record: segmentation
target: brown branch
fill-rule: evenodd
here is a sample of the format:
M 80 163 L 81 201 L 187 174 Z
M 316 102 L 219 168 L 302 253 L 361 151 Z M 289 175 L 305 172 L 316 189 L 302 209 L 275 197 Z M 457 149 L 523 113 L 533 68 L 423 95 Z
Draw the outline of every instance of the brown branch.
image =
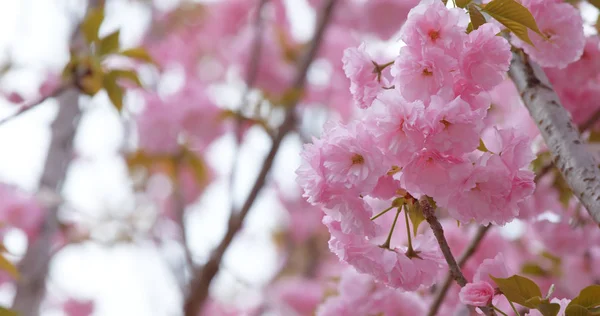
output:
M 49 264 L 53 254 L 53 239 L 60 229 L 57 215 L 59 206 L 55 205 L 47 209 L 48 214 L 42 224 L 39 235 L 35 240 L 30 240 L 31 243 L 18 267 L 21 277 L 17 284 L 15 299 L 13 305 L 13 309 L 23 316 L 39 316 L 40 306 L 46 294 L 46 280 L 49 269 Z M 69 163 L 72 158 L 73 141 L 81 112 L 78 103 L 79 91 L 72 87 L 59 96 L 59 110 L 56 118 L 51 125 L 51 140 L 48 153 L 40 183 L 43 188 L 47 187 L 56 192 L 60 192 L 64 181 Z
M 600 171 L 593 156 L 588 150 L 586 145 L 581 136 L 577 127 L 572 121 L 570 113 L 562 106 L 559 99 L 541 68 L 530 60 L 526 54 L 520 51 L 514 51 L 509 74 L 520 93 L 524 103 L 537 126 L 552 155 L 555 164 L 573 192 L 587 210 L 596 223 L 600 223 Z
M 451 251 L 447 241 L 444 235 L 443 228 L 435 215 L 435 210 L 428 197 L 424 196 L 419 200 L 419 204 L 425 218 L 432 230 L 440 248 L 449 267 L 449 274 L 462 288 L 467 284 L 467 280 L 462 273 L 459 265 L 456 261 Z M 485 315 L 495 315 L 495 312 L 489 307 L 479 307 Z M 475 247 L 471 250 L 467 248 L 467 251 L 475 251 Z M 433 313 L 428 315 L 434 315 Z
M 470 257 L 474 254 L 487 232 L 492 225 L 486 226 L 480 226 L 477 231 L 475 235 L 467 247 L 460 256 L 458 260 L 458 267 L 462 268 Z M 448 273 L 441 288 L 436 294 L 433 302 L 430 307 L 428 314 L 428 316 L 434 316 L 437 312 L 443 302 L 452 282 L 453 278 L 452 274 Z
M 47 100 L 51 98 L 54 98 L 63 93 L 68 87 L 68 85 L 63 85 L 55 90 L 49 95 L 41 98 L 30 104 L 22 105 L 18 111 L 4 118 L 0 119 L 0 125 L 8 122 L 12 120 L 33 109 L 42 104 Z
M 191 290 L 185 302 L 184 311 L 186 316 L 197 316 L 201 310 L 203 305 L 209 294 L 209 288 L 212 281 L 219 269 L 223 257 L 227 249 L 240 229 L 255 200 L 265 184 L 267 176 L 271 168 L 282 141 L 285 136 L 294 129 L 295 123 L 295 117 L 294 113 L 297 100 L 287 108 L 286 117 L 280 128 L 278 133 L 273 142 L 270 150 L 264 162 L 259 174 L 249 195 L 242 207 L 239 213 L 232 213 L 230 217 L 227 230 L 225 236 L 219 245 L 213 252 L 208 261 L 199 272 L 198 271 L 191 282 Z M 306 81 L 306 77 L 309 67 L 314 59 L 320 46 L 327 25 L 328 25 L 333 8 L 337 0 L 328 0 L 325 4 L 313 39 L 307 53 L 299 66 L 298 72 L 293 84 L 293 88 L 299 91 L 303 91 Z

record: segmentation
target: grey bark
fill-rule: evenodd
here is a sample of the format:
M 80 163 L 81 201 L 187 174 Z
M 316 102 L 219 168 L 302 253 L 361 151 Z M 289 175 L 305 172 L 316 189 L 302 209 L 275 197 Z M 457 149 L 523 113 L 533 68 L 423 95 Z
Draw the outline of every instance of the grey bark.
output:
M 46 218 L 42 225 L 39 236 L 30 244 L 18 267 L 21 276 L 17 284 L 16 296 L 13 305 L 13 309 L 18 312 L 20 316 L 36 316 L 40 314 L 40 307 L 46 292 L 46 278 L 48 274 L 49 264 L 52 257 L 52 240 L 59 231 L 59 225 L 57 214 L 59 206 L 54 204 L 48 211 Z M 65 179 L 69 163 L 73 155 L 73 141 L 81 113 L 78 102 L 79 92 L 76 88 L 69 88 L 58 97 L 59 108 L 57 116 L 51 125 L 51 139 L 49 149 L 40 183 L 41 188 L 60 193 Z
M 564 108 L 542 69 L 536 64 L 528 59 L 527 55 L 521 52 L 513 52 L 513 57 L 509 73 L 522 97 L 524 103 L 538 127 L 552 155 L 554 162 L 576 197 L 578 198 L 596 223 L 600 223 L 600 170 L 591 152 L 589 152 L 585 143 L 580 134 L 577 126 L 573 123 L 570 113 Z

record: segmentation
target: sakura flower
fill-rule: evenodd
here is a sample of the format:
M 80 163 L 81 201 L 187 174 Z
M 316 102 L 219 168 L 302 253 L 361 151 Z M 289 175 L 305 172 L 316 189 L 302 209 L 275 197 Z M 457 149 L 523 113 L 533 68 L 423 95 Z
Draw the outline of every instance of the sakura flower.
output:
M 316 315 L 319 316 L 329 316 L 346 315 L 351 316 L 368 315 L 373 313 L 388 316 L 396 315 L 400 312 L 412 315 L 421 315 L 427 310 L 421 297 L 414 293 L 403 292 L 400 290 L 392 289 L 381 284 L 375 283 L 372 277 L 364 274 L 359 274 L 355 270 L 350 268 L 345 270 L 342 274 L 339 284 L 337 286 L 337 295 L 328 298 L 318 309 Z
M 460 70 L 463 76 L 480 87 L 484 90 L 490 90 L 503 81 L 505 74 L 508 70 L 510 64 L 511 54 L 509 43 L 503 38 L 495 35 L 500 31 L 497 27 L 490 23 L 486 23 L 469 34 L 463 51 L 460 57 Z
M 408 101 L 412 101 L 421 100 L 427 104 L 431 95 L 435 94 L 446 86 L 452 85 L 453 80 L 452 71 L 457 67 L 457 60 L 449 56 L 441 49 L 435 47 L 416 53 L 412 52 L 409 47 L 403 47 L 391 70 L 394 80 L 394 85 L 401 93 L 404 98 Z
M 63 307 L 64 313 L 68 316 L 89 316 L 93 314 L 94 308 L 94 301 L 84 300 L 69 299 L 63 303 Z
M 344 64 L 343 68 L 346 75 L 351 81 L 350 90 L 356 103 L 359 107 L 364 109 L 370 107 L 377 95 L 382 89 L 379 81 L 381 80 L 377 64 L 375 64 L 365 50 L 365 44 L 363 43 L 357 48 L 347 48 L 344 52 L 342 60 Z
M 401 33 L 401 39 L 410 47 L 414 49 L 421 49 L 421 47 L 426 50 L 435 47 L 444 51 L 456 59 L 466 36 L 464 31 L 467 21 L 462 10 L 452 9 L 448 9 L 441 1 L 431 0 L 423 0 L 420 4 L 413 8 L 408 15 L 407 21 L 403 27 Z
M 409 11 L 419 3 L 419 0 L 405 0 L 401 1 L 393 0 L 380 0 L 378 1 L 368 1 L 364 3 L 365 21 L 365 30 L 376 34 L 383 39 L 388 39 L 400 30 L 400 28 L 405 21 Z
M 452 100 L 436 95 L 431 97 L 431 102 L 425 114 L 431 127 L 430 133 L 427 137 L 425 146 L 431 150 L 455 156 L 459 156 L 472 151 L 479 145 L 479 134 L 483 126 L 480 113 L 471 110 L 470 105 L 459 97 Z
M 494 295 L 495 290 L 489 283 L 485 282 L 478 282 L 474 283 L 468 283 L 461 289 L 459 294 L 460 300 L 463 304 L 471 305 L 480 307 L 485 306 L 490 303 Z
M 534 46 L 532 46 L 513 36 L 512 41 L 515 46 L 520 47 L 535 61 L 542 67 L 551 67 L 564 68 L 569 64 L 576 61 L 581 57 L 585 43 L 585 39 L 583 31 L 583 21 L 580 13 L 577 8 L 567 3 L 555 1 L 524 0 L 523 5 L 527 7 L 531 12 L 536 22 L 539 29 L 546 38 L 544 38 L 535 32 L 528 30 L 530 39 Z
M 511 276 L 511 274 L 506 264 L 506 260 L 503 254 L 499 253 L 492 259 L 485 259 L 480 265 L 476 271 L 473 278 L 474 282 L 485 282 L 491 284 L 496 284 L 490 277 L 490 275 L 496 278 L 507 278 Z

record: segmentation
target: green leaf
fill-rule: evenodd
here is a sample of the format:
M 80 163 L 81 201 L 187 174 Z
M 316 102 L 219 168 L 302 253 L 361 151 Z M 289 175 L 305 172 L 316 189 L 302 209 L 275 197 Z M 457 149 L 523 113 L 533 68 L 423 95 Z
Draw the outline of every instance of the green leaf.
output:
M 81 30 L 85 39 L 88 44 L 95 42 L 99 40 L 98 33 L 99 29 L 104 19 L 104 8 L 94 8 L 89 10 L 87 15 L 81 25 Z
M 508 300 L 526 307 L 532 308 L 536 308 L 532 301 L 527 301 L 536 297 L 543 297 L 540 289 L 536 283 L 528 278 L 517 275 L 507 278 L 496 278 L 490 275 L 490 276 Z
M 12 262 L 11 262 L 2 255 L 0 255 L 0 270 L 2 270 L 6 272 L 11 275 L 11 276 L 17 280 L 18 280 L 20 276 L 18 270 Z
M 523 265 L 521 271 L 522 273 L 531 275 L 536 276 L 549 276 L 550 272 L 547 271 L 541 267 L 537 264 L 532 262 L 528 262 Z
M 590 143 L 595 143 L 600 142 L 600 132 L 598 131 L 592 131 L 590 134 L 588 141 Z
M 472 32 L 474 30 L 472 22 L 469 22 L 468 27 L 467 25 L 466 33 L 468 34 Z
M 11 310 L 4 307 L 0 307 L 0 316 L 17 316 L 20 315 L 16 312 Z
M 196 183 L 200 185 L 206 181 L 207 171 L 205 164 L 199 157 L 192 152 L 186 149 L 185 153 L 185 157 L 188 164 L 192 170 Z
M 120 55 L 131 58 L 147 62 L 148 63 L 155 63 L 151 56 L 148 53 L 144 48 L 138 47 L 137 48 L 133 48 L 125 50 L 121 52 L 120 51 Z
M 468 6 L 468 11 L 471 22 L 472 28 L 475 30 L 479 28 L 482 25 L 486 23 L 486 20 L 482 13 L 479 10 L 475 4 L 471 3 Z
M 404 208 L 408 215 L 410 219 L 413 228 L 412 228 L 414 236 L 417 236 L 417 231 L 420 224 L 421 223 L 426 220 L 420 208 L 418 203 L 413 203 L 411 204 L 406 204 Z
M 582 306 L 586 308 L 592 308 L 597 307 L 600 303 L 600 285 L 592 285 L 587 287 L 580 291 L 579 295 L 572 300 L 569 305 L 578 305 Z
M 465 8 L 471 1 L 472 0 L 456 0 L 455 2 L 457 6 L 457 7 L 461 8 Z
M 123 109 L 123 101 L 124 93 L 123 89 L 117 83 L 118 78 L 114 72 L 110 72 L 104 77 L 103 86 L 106 91 L 109 98 L 119 112 Z
M 600 9 L 600 0 L 588 0 L 588 2 L 597 8 Z
M 478 150 L 483 152 L 487 152 L 489 151 L 485 145 L 482 139 L 480 139 L 478 148 L 477 148 Z
M 118 51 L 120 46 L 119 42 L 120 36 L 120 30 L 116 30 L 118 31 L 113 32 L 100 40 L 99 46 L 98 53 L 99 56 L 103 56 L 114 53 Z
M 533 16 L 526 7 L 514 0 L 494 0 L 483 7 L 483 11 L 487 13 L 509 29 L 511 31 L 519 38 L 528 44 L 533 45 L 528 34 L 528 28 L 542 36 L 544 36 L 540 31 Z
M 576 304 L 573 305 L 569 304 L 566 309 L 565 311 L 565 315 L 568 316 L 588 316 L 592 315 L 586 308 L 580 305 L 576 305 Z
M 137 73 L 133 70 L 113 70 L 108 73 L 114 73 L 115 76 L 119 79 L 126 79 L 136 84 L 137 86 L 142 87 L 142 84 L 139 78 Z
M 546 301 L 543 301 L 537 308 L 538 311 L 544 316 L 557 316 L 559 311 L 560 311 L 560 304 L 554 303 L 550 303 Z

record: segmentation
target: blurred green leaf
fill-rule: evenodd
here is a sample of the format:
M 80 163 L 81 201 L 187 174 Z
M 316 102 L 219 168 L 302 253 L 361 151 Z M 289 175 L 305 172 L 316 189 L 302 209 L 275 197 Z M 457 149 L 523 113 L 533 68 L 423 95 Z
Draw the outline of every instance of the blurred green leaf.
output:
M 589 309 L 596 307 L 600 305 L 600 285 L 592 285 L 587 287 L 580 291 L 579 295 L 577 297 L 573 298 L 569 305 L 579 305 Z
M 485 145 L 482 139 L 480 139 L 478 148 L 477 148 L 478 150 L 483 152 L 487 152 L 489 151 Z
M 496 278 L 490 275 L 492 279 L 500 289 L 507 299 L 513 302 L 529 308 L 536 308 L 535 302 L 530 299 L 537 297 L 541 299 L 542 295 L 540 288 L 535 282 L 523 276 L 515 275 L 508 278 Z
M 472 3 L 471 2 L 468 6 L 468 11 L 471 22 L 470 26 L 471 25 L 473 29 L 474 30 L 478 29 L 480 26 L 486 23 L 486 19 L 485 18 L 476 5 Z
M 118 76 L 114 72 L 110 72 L 104 77 L 103 86 L 107 93 L 110 100 L 114 105 L 119 112 L 121 112 L 123 107 L 123 101 L 124 93 L 123 89 L 117 83 Z
M 134 83 L 141 88 L 142 84 L 137 73 L 133 70 L 112 70 L 108 73 L 113 73 L 117 78 L 118 79 L 126 79 Z
M 537 264 L 533 262 L 528 262 L 523 265 L 521 271 L 522 273 L 531 275 L 536 276 L 548 276 L 551 274 Z
M 98 32 L 101 25 L 104 19 L 104 8 L 94 8 L 89 10 L 87 15 L 81 25 L 81 30 L 85 39 L 88 44 L 98 41 Z
M 559 311 L 560 311 L 560 305 L 556 303 L 551 303 L 546 300 L 547 301 L 542 301 L 537 308 L 538 311 L 544 316 L 557 316 Z
M 487 13 L 510 30 L 519 38 L 528 44 L 533 45 L 528 34 L 528 28 L 542 36 L 544 36 L 540 31 L 533 16 L 528 9 L 515 0 L 494 0 L 483 6 L 483 11 Z
M 188 150 L 184 150 L 184 158 L 192 170 L 197 184 L 203 184 L 206 180 L 207 174 L 207 170 L 204 161 L 195 154 Z
M 472 0 L 456 0 L 455 2 L 457 7 L 461 8 L 465 8 L 471 1 Z
M 565 311 L 565 315 L 568 316 L 589 316 L 594 315 L 584 307 L 580 305 L 574 304 L 573 305 L 569 304 L 566 309 Z
M 119 54 L 123 56 L 143 61 L 149 63 L 151 63 L 155 64 L 154 60 L 152 58 L 144 48 L 138 47 L 137 48 L 133 48 L 122 51 Z
M 105 37 L 104 37 L 100 40 L 98 50 L 98 54 L 99 56 L 103 56 L 114 53 L 118 51 L 120 46 L 120 30 L 111 33 Z
M 15 266 L 14 264 L 4 257 L 4 255 L 0 255 L 0 270 L 2 270 L 8 273 L 14 278 L 18 280 L 20 276 L 18 270 Z
M 12 310 L 8 309 L 4 307 L 0 307 L 0 316 L 16 316 L 20 315 L 16 312 Z

